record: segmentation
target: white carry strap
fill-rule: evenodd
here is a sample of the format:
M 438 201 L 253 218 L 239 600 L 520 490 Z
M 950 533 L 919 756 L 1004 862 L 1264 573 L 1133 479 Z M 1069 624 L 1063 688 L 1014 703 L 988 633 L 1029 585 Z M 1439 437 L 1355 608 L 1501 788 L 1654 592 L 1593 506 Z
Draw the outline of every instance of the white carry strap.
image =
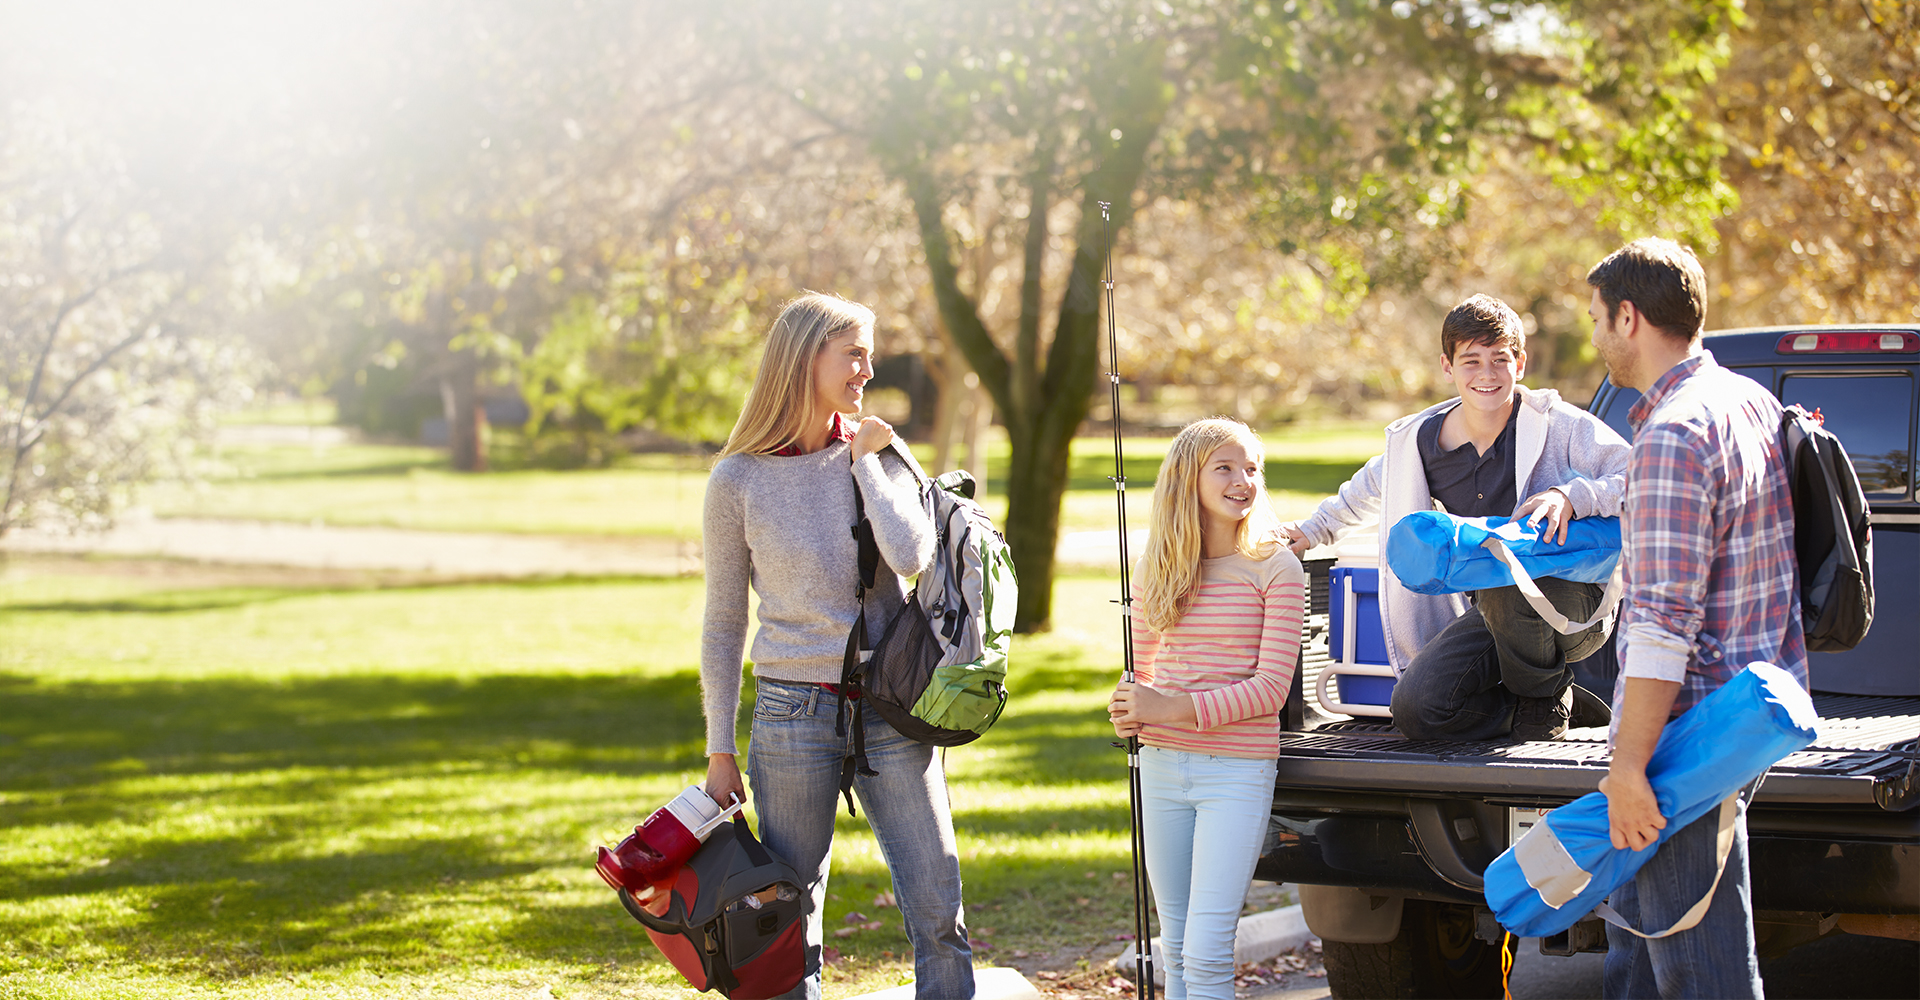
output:
M 1620 914 L 1607 903 L 1603 902 L 1596 908 L 1595 913 L 1611 924 L 1644 939 L 1659 939 L 1690 929 L 1696 925 L 1706 914 L 1724 872 L 1733 842 L 1740 792 L 1736 791 L 1720 803 L 1717 833 L 1716 862 L 1716 874 L 1713 882 L 1702 897 L 1670 927 L 1656 933 L 1645 933 L 1630 926 Z
M 1623 566 L 1617 562 L 1603 594 L 1595 616 L 1586 622 L 1573 623 L 1553 606 L 1518 559 L 1498 536 L 1490 536 L 1481 544 L 1511 571 L 1516 586 L 1529 604 L 1543 619 L 1563 635 L 1572 635 L 1586 630 L 1611 618 L 1615 607 L 1624 593 Z

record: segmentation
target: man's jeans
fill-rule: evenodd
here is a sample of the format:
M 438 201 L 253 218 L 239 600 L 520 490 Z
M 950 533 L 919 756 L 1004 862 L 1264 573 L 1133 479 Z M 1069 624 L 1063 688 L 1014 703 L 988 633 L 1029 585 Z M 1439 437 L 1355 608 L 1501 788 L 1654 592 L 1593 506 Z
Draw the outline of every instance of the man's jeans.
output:
M 1609 949 L 1605 957 L 1602 995 L 1610 1000 L 1629 998 L 1757 998 L 1763 997 L 1752 918 L 1745 799 L 1743 795 L 1731 851 L 1708 911 L 1697 926 L 1662 939 L 1649 941 L 1612 926 L 1607 927 Z M 1655 932 L 1670 926 L 1706 893 L 1714 878 L 1718 807 L 1665 840 L 1634 878 L 1613 891 L 1611 902 L 1628 923 L 1643 931 Z
M 1166 967 L 1166 1000 L 1234 1000 L 1234 941 L 1242 905 L 1266 835 L 1277 773 L 1277 760 L 1216 756 L 1143 745 L 1140 751 L 1146 862 L 1160 925 Z
M 943 772 L 931 746 L 904 738 L 874 712 L 865 713 L 866 751 L 875 776 L 857 776 L 853 788 L 890 871 L 897 904 L 914 950 L 917 997 L 933 1000 L 968 1000 L 974 993 L 970 947 L 962 915 L 960 870 Z M 759 819 L 761 840 L 811 882 L 807 911 L 807 978 L 787 997 L 818 1000 L 824 908 L 843 759 L 851 741 L 851 702 L 847 737 L 834 734 L 837 697 L 816 684 L 758 680 L 748 758 L 753 806 Z
M 1517 698 L 1558 698 L 1572 683 L 1571 663 L 1585 658 L 1603 647 L 1608 637 L 1605 621 L 1572 636 L 1562 635 L 1542 619 L 1514 586 L 1476 591 L 1474 605 L 1419 651 L 1397 681 L 1391 699 L 1392 720 L 1404 735 L 1416 739 L 1482 740 L 1502 737 L 1511 731 Z M 1536 581 L 1552 605 L 1573 621 L 1583 621 L 1595 615 L 1605 589 L 1599 585 L 1542 577 Z

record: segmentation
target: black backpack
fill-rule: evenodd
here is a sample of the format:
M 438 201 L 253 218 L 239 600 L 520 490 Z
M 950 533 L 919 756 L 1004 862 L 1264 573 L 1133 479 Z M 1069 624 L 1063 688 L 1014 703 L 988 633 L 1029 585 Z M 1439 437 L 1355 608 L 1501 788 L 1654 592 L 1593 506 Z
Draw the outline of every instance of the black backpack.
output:
M 869 705 L 901 735 L 921 743 L 944 747 L 963 745 L 981 736 L 1001 716 L 1007 697 L 1005 682 L 1018 587 L 1008 546 L 974 496 L 976 482 L 964 471 L 953 471 L 928 484 L 916 463 L 903 447 L 891 446 L 922 484 L 921 501 L 928 507 L 936 528 L 935 555 L 878 643 L 869 643 L 865 600 L 880 571 L 881 558 L 859 491 L 855 489 L 856 522 L 852 529 L 858 548 L 857 600 L 861 610 L 849 634 L 843 662 L 836 729 L 843 736 L 851 698 L 853 750 L 843 761 L 840 789 L 853 815 L 852 786 L 856 775 L 874 775 L 866 756 L 865 713 Z
M 1853 649 L 1867 635 L 1874 613 L 1870 511 L 1854 468 L 1838 438 L 1823 427 L 1823 417 L 1794 404 L 1783 411 L 1782 429 L 1795 522 L 1795 545 L 1801 588 L 1801 601 L 1807 650 L 1819 652 L 1839 652 Z

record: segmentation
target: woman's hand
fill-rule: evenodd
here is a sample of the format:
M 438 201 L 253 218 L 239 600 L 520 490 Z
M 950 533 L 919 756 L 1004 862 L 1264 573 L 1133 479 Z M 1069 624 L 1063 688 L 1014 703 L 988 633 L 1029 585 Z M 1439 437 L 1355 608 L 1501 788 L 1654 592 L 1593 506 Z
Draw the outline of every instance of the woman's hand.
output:
M 1119 733 L 1124 736 L 1138 731 L 1140 724 L 1196 724 L 1197 716 L 1192 697 L 1187 694 L 1166 694 L 1144 683 L 1123 681 L 1117 685 L 1109 705 L 1109 716 Z M 1124 724 L 1132 726 L 1131 730 L 1122 732 L 1120 727 Z
M 705 789 L 710 798 L 723 809 L 732 805 L 736 799 L 743 804 L 747 799 L 741 775 L 734 754 L 710 754 Z
M 863 419 L 851 443 L 852 457 L 856 460 L 869 454 L 877 453 L 894 439 L 894 430 L 886 421 L 874 416 L 868 416 Z

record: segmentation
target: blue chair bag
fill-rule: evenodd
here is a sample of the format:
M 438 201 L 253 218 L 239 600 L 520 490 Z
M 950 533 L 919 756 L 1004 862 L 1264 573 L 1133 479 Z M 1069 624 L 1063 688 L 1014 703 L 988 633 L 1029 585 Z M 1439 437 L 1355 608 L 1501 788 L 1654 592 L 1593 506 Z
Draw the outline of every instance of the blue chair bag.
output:
M 1771 765 L 1814 741 L 1818 716 L 1807 693 L 1790 673 L 1771 664 L 1755 662 L 1664 728 L 1646 771 L 1666 824 L 1655 844 L 1642 851 L 1616 849 L 1611 845 L 1606 797 L 1597 791 L 1550 812 L 1485 870 L 1485 895 L 1500 924 L 1518 936 L 1540 937 L 1562 932 L 1600 905 L 1613 890 L 1631 878 L 1666 839 L 1724 802 L 1766 772 Z
M 1486 543 L 1496 538 L 1517 558 L 1531 578 L 1550 577 L 1585 583 L 1608 584 L 1621 554 L 1620 518 L 1581 518 L 1570 521 L 1564 545 L 1542 540 L 1537 529 L 1520 520 L 1501 517 L 1465 518 L 1439 511 L 1419 511 L 1401 518 L 1390 530 L 1387 547 L 1387 563 L 1402 585 L 1419 594 L 1440 595 L 1515 585 L 1513 571 Z

